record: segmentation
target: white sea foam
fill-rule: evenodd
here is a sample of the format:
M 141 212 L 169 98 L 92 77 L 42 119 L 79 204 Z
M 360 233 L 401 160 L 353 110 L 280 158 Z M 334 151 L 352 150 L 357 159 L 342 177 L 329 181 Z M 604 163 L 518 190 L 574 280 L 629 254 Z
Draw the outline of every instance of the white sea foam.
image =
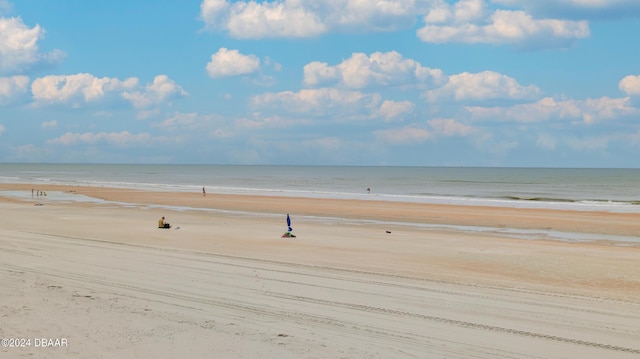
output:
M 32 183 L 34 187 L 46 190 L 47 185 L 59 185 L 127 188 L 158 191 L 199 192 L 203 186 L 211 193 L 291 196 L 300 197 L 349 199 L 488 206 L 622 212 L 640 213 L 640 169 L 549 169 L 527 168 L 457 168 L 435 167 L 350 167 L 328 166 L 229 166 L 177 165 L 76 165 L 54 164 L 0 164 L 0 183 Z

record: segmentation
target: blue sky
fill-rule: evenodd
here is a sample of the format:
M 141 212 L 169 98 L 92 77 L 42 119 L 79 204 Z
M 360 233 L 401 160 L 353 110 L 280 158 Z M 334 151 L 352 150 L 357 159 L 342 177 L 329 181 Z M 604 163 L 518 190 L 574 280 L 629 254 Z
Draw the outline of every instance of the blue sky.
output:
M 277 0 L 267 1 L 182 0 L 90 1 L 68 0 L 14 1 L 0 0 L 0 162 L 369 165 L 575 167 L 640 167 L 640 0 L 333 0 Z

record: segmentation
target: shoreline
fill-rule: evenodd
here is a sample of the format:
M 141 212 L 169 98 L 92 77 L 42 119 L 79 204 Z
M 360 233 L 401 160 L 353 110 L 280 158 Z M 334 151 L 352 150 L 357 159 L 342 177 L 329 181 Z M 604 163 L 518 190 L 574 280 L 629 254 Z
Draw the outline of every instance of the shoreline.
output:
M 208 209 L 235 212 L 277 214 L 289 214 L 320 217 L 434 225 L 497 228 L 510 228 L 520 230 L 533 230 L 575 233 L 580 234 L 622 236 L 636 237 L 640 235 L 640 214 L 627 212 L 583 211 L 552 209 L 420 203 L 349 199 L 306 198 L 302 197 L 224 194 L 208 193 L 204 198 L 201 193 L 153 191 L 117 188 L 77 186 L 53 185 L 46 187 L 48 191 L 56 191 L 81 195 L 106 201 L 144 205 L 156 205 L 168 208 L 197 209 Z M 30 184 L 0 184 L 0 191 L 24 191 L 28 194 L 34 186 Z

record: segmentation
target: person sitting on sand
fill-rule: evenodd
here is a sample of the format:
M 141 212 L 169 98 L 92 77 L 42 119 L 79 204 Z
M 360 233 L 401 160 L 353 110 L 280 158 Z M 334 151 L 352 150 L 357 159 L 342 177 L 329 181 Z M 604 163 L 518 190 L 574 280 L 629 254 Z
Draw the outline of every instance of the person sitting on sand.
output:
M 163 216 L 158 222 L 158 228 L 171 228 L 171 226 L 170 224 L 165 222 L 165 217 Z

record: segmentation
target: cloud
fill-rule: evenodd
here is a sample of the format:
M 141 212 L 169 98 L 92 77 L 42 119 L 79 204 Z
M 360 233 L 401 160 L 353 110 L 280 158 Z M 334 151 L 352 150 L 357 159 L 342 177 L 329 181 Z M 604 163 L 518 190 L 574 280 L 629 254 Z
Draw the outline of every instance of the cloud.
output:
M 258 71 L 260 68 L 260 59 L 254 55 L 243 55 L 237 50 L 229 50 L 225 48 L 220 48 L 217 53 L 211 55 L 211 61 L 206 66 L 207 73 L 212 78 L 232 76 L 243 75 L 249 74 Z
M 557 101 L 549 96 L 534 103 L 522 104 L 509 107 L 475 107 L 471 106 L 466 108 L 472 115 L 475 119 L 489 119 L 497 121 L 536 122 L 546 121 L 552 118 L 580 118 L 581 112 L 575 101 Z
M 428 11 L 424 19 L 426 23 L 449 23 L 447 22 L 463 23 L 481 20 L 484 16 L 486 12 L 486 5 L 484 0 L 462 0 L 450 5 L 442 1 L 438 1 L 434 2 L 432 7 Z
M 415 104 L 409 101 L 397 101 L 385 100 L 377 111 L 376 115 L 383 118 L 387 122 L 398 121 L 402 121 L 404 116 L 413 113 L 415 108 Z
M 192 130 L 200 128 L 201 121 L 199 115 L 196 113 L 177 113 L 172 116 L 166 119 L 156 126 L 164 129 L 168 131 L 172 131 L 180 129 L 185 130 Z
M 144 109 L 160 105 L 170 100 L 186 96 L 189 94 L 166 75 L 158 75 L 154 77 L 153 83 L 146 85 L 144 91 L 125 92 L 121 95 L 133 104 L 133 106 L 139 109 Z
M 157 124 L 152 125 L 172 134 L 181 133 L 194 133 L 201 134 L 218 131 L 220 127 L 226 125 L 224 117 L 216 115 L 203 115 L 194 112 L 190 113 L 176 113 Z
M 108 98 L 122 98 L 128 101 L 137 109 L 144 110 L 158 106 L 173 99 L 189 95 L 184 90 L 166 75 L 157 75 L 151 84 L 147 84 L 144 89 L 140 89 L 139 79 L 134 77 L 123 80 L 105 77 L 99 78 L 87 73 L 81 73 L 73 75 L 51 75 L 36 79 L 31 86 L 31 90 L 35 106 L 39 106 L 59 104 L 69 105 L 76 108 L 89 103 L 98 103 Z
M 630 98 L 621 98 L 615 99 L 604 97 L 595 99 L 577 100 L 565 100 L 557 101 L 552 98 L 546 97 L 534 103 L 517 105 L 510 107 L 494 107 L 490 108 L 480 107 L 467 107 L 467 110 L 477 119 L 490 119 L 498 121 L 535 122 L 545 121 L 553 119 L 579 119 L 588 124 L 603 120 L 615 119 L 622 116 L 631 115 L 639 112 L 631 105 Z
M 397 144 L 408 145 L 422 143 L 434 138 L 434 134 L 423 128 L 412 126 L 404 126 L 406 127 L 388 129 L 375 131 L 374 135 L 377 141 L 387 144 Z
M 414 0 L 389 0 L 367 1 L 342 0 L 328 1 L 290 0 L 280 0 L 259 2 L 250 1 L 205 0 L 201 4 L 201 17 L 205 24 L 205 28 L 212 31 L 227 31 L 232 38 L 251 39 L 286 37 L 302 38 L 316 36 L 330 32 L 355 32 L 388 31 L 409 28 L 416 22 L 416 12 L 420 11 Z
M 34 101 L 36 105 L 59 104 L 71 104 L 76 107 L 83 103 L 94 102 L 99 100 L 111 93 L 119 94 L 124 90 L 133 88 L 138 85 L 138 78 L 132 78 L 122 81 L 118 79 L 105 77 L 98 78 L 86 73 L 71 75 L 51 75 L 36 79 L 31 86 L 31 90 Z
M 400 86 L 422 84 L 430 85 L 442 83 L 446 78 L 440 69 L 433 69 L 423 66 L 417 61 L 410 59 L 406 59 L 396 51 L 386 52 L 387 53 L 376 52 L 368 56 L 363 53 L 353 53 L 351 57 L 335 66 L 330 66 L 326 63 L 318 62 L 309 63 L 304 68 L 304 84 L 308 86 L 314 86 L 332 84 L 336 83 L 344 87 L 358 89 L 383 86 Z
M 56 128 L 57 126 L 58 125 L 56 120 L 53 120 L 49 121 L 45 121 L 41 123 L 41 128 L 46 129 L 52 128 Z
M 243 130 L 255 130 L 269 128 L 290 128 L 297 125 L 307 125 L 311 124 L 311 121 L 304 119 L 294 119 L 284 118 L 280 116 L 277 115 L 273 116 L 264 116 L 256 118 L 248 119 L 250 118 L 242 118 L 235 121 L 235 126 Z
M 378 110 L 381 100 L 380 95 L 374 94 L 366 94 L 356 91 L 347 91 L 331 88 L 323 88 L 319 89 L 304 89 L 298 92 L 294 92 L 288 91 L 276 93 L 267 93 L 253 97 L 251 101 L 252 106 L 261 110 L 274 110 L 278 112 L 286 112 L 294 114 L 303 114 L 307 116 L 318 117 L 333 115 L 338 115 L 345 119 L 362 119 L 369 118 L 371 113 Z
M 1 123 L 0 125 L 0 135 L 1 135 L 5 132 L 5 128 Z
M 227 30 L 232 38 L 252 38 L 257 39 L 271 37 L 308 37 L 318 35 L 326 31 L 326 26 L 313 12 L 306 9 L 297 1 L 279 1 L 260 3 L 252 1 L 239 1 L 233 2 L 222 0 L 204 0 L 201 5 L 201 16 L 209 30 Z
M 453 119 L 445 119 L 439 118 L 430 120 L 427 123 L 432 127 L 434 134 L 446 137 L 465 137 L 479 132 L 476 128 L 461 123 Z
M 430 43 L 446 43 L 450 42 L 465 43 L 512 44 L 519 48 L 564 48 L 570 46 L 574 40 L 590 36 L 589 26 L 586 21 L 559 20 L 550 18 L 538 19 L 523 11 L 517 10 L 505 10 L 499 9 L 487 15 L 483 0 L 467 0 L 451 5 L 442 3 L 428 12 L 424 17 L 425 26 L 417 31 L 417 35 L 422 41 Z
M 21 96 L 27 93 L 29 81 L 29 78 L 26 76 L 14 76 L 10 77 L 0 77 L 0 105 L 8 104 L 14 101 Z
M 284 118 L 278 115 L 270 116 L 266 116 L 256 113 L 249 117 L 234 118 L 227 118 L 223 116 L 210 114 L 204 115 L 192 112 L 193 113 L 176 113 L 159 123 L 151 125 L 173 134 L 186 134 L 190 136 L 195 132 L 199 135 L 205 135 L 209 138 L 224 139 L 233 138 L 237 136 L 245 136 L 250 131 L 260 131 L 265 129 L 274 128 L 279 129 L 286 128 L 290 128 L 297 125 L 308 125 L 312 122 L 307 119 L 300 119 Z
M 456 75 L 450 76 L 448 82 L 442 87 L 438 89 L 429 91 L 424 94 L 425 98 L 430 102 L 435 102 L 449 99 L 453 99 L 459 101 L 471 100 L 475 101 L 501 99 L 528 99 L 537 98 L 541 92 L 537 87 L 532 85 L 526 86 L 520 85 L 515 79 L 499 73 L 491 71 L 485 71 L 478 73 L 470 73 L 466 72 Z
M 628 95 L 633 96 L 640 95 L 640 76 L 629 75 L 623 78 L 619 83 L 619 89 Z
M 255 96 L 251 102 L 253 108 L 258 111 L 254 113 L 254 117 L 261 120 L 245 119 L 242 123 L 250 127 L 286 127 L 296 124 L 309 124 L 308 118 L 318 118 L 327 117 L 338 121 L 349 120 L 356 120 L 360 121 L 381 119 L 385 122 L 402 122 L 406 116 L 412 115 L 415 110 L 415 104 L 410 101 L 397 101 L 387 100 L 383 101 L 378 93 L 368 94 L 357 91 L 343 90 L 332 88 L 322 88 L 318 89 L 304 89 L 298 92 L 287 91 L 275 93 L 267 93 Z M 264 112 L 277 114 L 272 116 L 265 115 Z
M 606 19 L 627 18 L 640 17 L 640 3 L 636 0 L 565 0 L 561 1 L 555 0 L 492 0 L 492 3 L 509 6 L 518 6 L 533 14 L 543 16 L 549 16 L 573 19 Z
M 614 99 L 607 97 L 600 97 L 602 98 L 590 99 L 579 101 L 579 105 L 582 110 L 582 117 L 585 123 L 591 123 L 603 120 L 615 119 L 623 116 L 630 115 L 634 113 L 638 113 L 638 110 L 633 107 L 629 98 L 622 98 Z
M 227 32 L 232 38 L 247 39 L 276 38 L 280 37 L 299 38 L 312 37 L 330 33 L 361 33 L 391 31 L 411 28 L 422 15 L 426 25 L 416 33 L 423 42 L 438 43 L 453 42 L 472 43 L 511 44 L 520 48 L 562 48 L 570 46 L 573 41 L 590 36 L 588 22 L 567 20 L 565 16 L 534 18 L 526 11 L 497 9 L 492 12 L 488 11 L 485 0 L 463 0 L 450 4 L 442 0 L 425 1 L 405 0 L 340 0 L 330 1 L 294 0 L 255 1 L 203 0 L 201 4 L 201 17 L 207 30 Z M 534 10 L 533 1 L 521 0 L 491 0 L 512 7 L 523 6 Z M 612 0 L 626 3 L 628 8 L 633 6 L 630 0 Z
M 89 144 L 105 143 L 121 147 L 127 147 L 133 145 L 138 145 L 142 143 L 147 143 L 151 137 L 148 133 L 132 134 L 127 131 L 124 131 L 119 133 L 109 133 L 105 132 L 93 133 L 89 132 L 83 133 L 76 133 L 68 132 L 57 138 L 49 140 L 46 143 L 53 144 L 66 145 L 66 146 L 78 144 L 78 143 Z
M 27 27 L 19 17 L 11 18 L 0 18 L 0 73 L 19 73 L 41 64 L 53 64 L 58 63 L 64 59 L 65 55 L 62 51 L 57 50 L 44 54 L 40 53 L 37 43 L 38 40 L 44 37 L 44 31 L 38 24 L 32 28 Z

